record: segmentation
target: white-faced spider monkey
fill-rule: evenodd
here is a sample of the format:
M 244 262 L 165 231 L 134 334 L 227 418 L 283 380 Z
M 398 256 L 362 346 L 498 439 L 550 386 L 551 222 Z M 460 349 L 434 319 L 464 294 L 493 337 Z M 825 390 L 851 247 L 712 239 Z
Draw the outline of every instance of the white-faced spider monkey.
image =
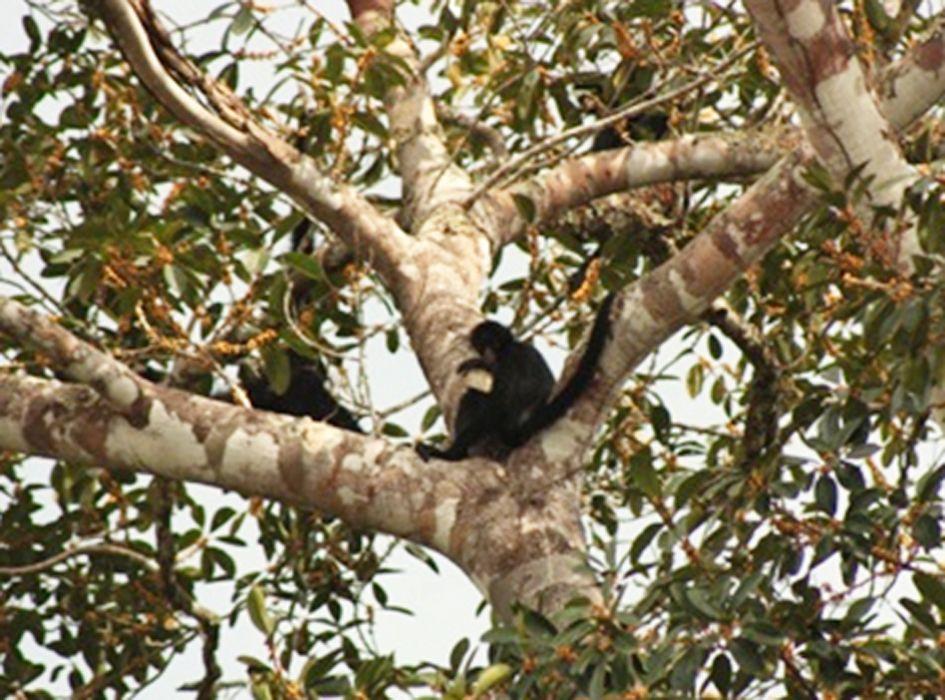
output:
M 462 374 L 484 370 L 491 376 L 491 387 L 487 390 L 469 387 L 461 398 L 457 412 L 453 441 L 446 450 L 420 444 L 416 449 L 423 459 L 437 458 L 454 462 L 466 458 L 472 448 L 487 445 L 490 449 L 501 448 L 506 451 L 524 444 L 529 438 L 561 418 L 587 387 L 592 379 L 608 336 L 613 293 L 605 298 L 596 315 L 587 345 L 575 371 L 561 390 L 549 400 L 556 381 L 543 357 L 532 345 L 514 338 L 509 328 L 495 321 L 483 321 L 471 331 L 470 342 L 480 356 L 464 361 L 457 370 Z

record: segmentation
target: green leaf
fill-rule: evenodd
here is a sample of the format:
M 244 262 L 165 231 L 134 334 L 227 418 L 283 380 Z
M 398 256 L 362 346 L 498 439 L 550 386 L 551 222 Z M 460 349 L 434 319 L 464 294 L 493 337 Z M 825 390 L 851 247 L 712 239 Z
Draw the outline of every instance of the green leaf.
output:
M 723 353 L 723 348 L 721 343 L 718 338 L 714 333 L 709 333 L 707 341 L 708 349 L 711 357 L 715 360 L 721 360 Z
M 244 5 L 237 13 L 231 24 L 230 30 L 233 34 L 238 36 L 247 32 L 253 24 L 254 20 L 253 14 L 248 5 Z
M 869 613 L 876 601 L 872 598 L 862 598 L 853 602 L 848 609 L 844 619 L 844 623 L 851 626 L 859 623 Z
M 688 649 L 681 659 L 676 663 L 670 675 L 670 683 L 673 689 L 679 691 L 688 691 L 692 689 L 695 683 L 695 677 L 701 667 L 705 654 L 703 650 L 697 647 L 693 647 Z
M 838 496 L 837 487 L 835 481 L 830 475 L 824 474 L 817 481 L 815 487 L 815 501 L 819 509 L 832 517 L 836 512 Z
M 481 672 L 473 684 L 472 689 L 473 697 L 480 697 L 485 693 L 503 682 L 512 675 L 512 667 L 503 663 L 497 663 L 488 667 Z
M 385 334 L 385 342 L 388 352 L 392 353 L 396 353 L 400 345 L 400 337 L 397 328 L 390 328 Z
M 234 516 L 236 515 L 236 511 L 232 507 L 224 506 L 215 512 L 211 522 L 211 531 L 215 531 L 227 522 Z
M 743 637 L 740 637 L 732 640 L 729 646 L 731 652 L 739 666 L 742 672 L 751 676 L 759 674 L 764 670 L 764 663 L 763 659 L 757 650 L 757 643 Z
M 661 496 L 661 484 L 658 476 L 653 467 L 649 453 L 639 452 L 631 459 L 630 466 L 630 470 L 633 482 L 637 487 L 647 495 L 654 498 Z
M 517 193 L 512 195 L 516 208 L 523 219 L 530 223 L 534 221 L 536 217 L 537 211 L 534 201 L 530 198 L 519 193 Z
M 940 576 L 935 576 L 922 572 L 916 572 L 913 576 L 913 582 L 917 589 L 924 599 L 933 604 L 941 610 L 945 611 L 945 584 Z
M 685 589 L 684 594 L 686 600 L 698 613 L 711 620 L 718 620 L 723 616 L 720 611 L 711 600 L 707 591 L 701 588 L 691 587 Z
M 945 463 L 924 474 L 918 481 L 916 485 L 916 492 L 918 500 L 922 502 L 927 502 L 936 498 L 942 483 L 945 478 Z
M 633 543 L 630 550 L 631 560 L 635 565 L 639 563 L 639 559 L 643 552 L 649 545 L 655 537 L 664 527 L 662 523 L 652 523 L 645 528 L 636 538 Z
M 454 675 L 458 673 L 462 664 L 470 647 L 470 641 L 466 638 L 461 638 L 454 646 L 450 654 L 450 668 Z
M 913 526 L 913 535 L 918 543 L 923 546 L 926 550 L 931 550 L 942 545 L 942 533 L 941 526 L 937 518 L 935 518 L 926 513 L 918 517 Z
M 264 680 L 260 680 L 258 681 L 253 681 L 251 687 L 251 692 L 253 700 L 273 700 L 273 698 L 268 682 Z
M 291 268 L 311 279 L 320 282 L 327 282 L 327 277 L 322 267 L 316 258 L 307 254 L 293 251 L 285 254 L 281 259 Z
M 745 638 L 767 646 L 778 646 L 782 644 L 785 637 L 782 631 L 768 622 L 754 621 L 743 626 L 743 635 Z
M 288 390 L 291 379 L 291 366 L 288 354 L 283 348 L 271 345 L 263 348 L 261 352 L 263 360 L 263 369 L 270 386 L 275 393 L 282 395 Z
M 727 695 L 731 686 L 732 670 L 732 665 L 727 655 L 723 654 L 719 654 L 714 658 L 710 672 L 710 679 L 716 687 L 723 695 Z
M 695 398 L 702 390 L 704 379 L 704 369 L 701 363 L 692 364 L 692 366 L 687 374 L 686 382 L 687 390 L 691 398 Z
M 252 622 L 256 628 L 265 634 L 267 638 L 271 636 L 274 630 L 274 624 L 266 609 L 265 594 L 262 587 L 255 583 L 250 589 L 247 596 L 247 608 Z
M 42 45 L 42 37 L 38 26 L 34 19 L 29 15 L 24 15 L 22 21 L 24 29 L 30 41 L 30 52 L 33 53 Z

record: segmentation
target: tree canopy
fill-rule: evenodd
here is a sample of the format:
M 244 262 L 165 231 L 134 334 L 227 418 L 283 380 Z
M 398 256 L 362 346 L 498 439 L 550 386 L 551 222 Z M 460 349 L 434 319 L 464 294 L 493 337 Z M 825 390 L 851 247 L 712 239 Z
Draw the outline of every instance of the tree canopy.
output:
M 0 695 L 20 698 L 125 696 L 148 688 L 176 655 L 199 650 L 190 693 L 206 699 L 249 690 L 254 697 L 634 698 L 932 698 L 945 696 L 945 565 L 940 424 L 945 373 L 945 210 L 941 171 L 945 46 L 940 3 L 810 0 L 683 3 L 673 0 L 518 2 L 349 0 L 345 3 L 226 1 L 208 10 L 146 0 L 24 0 L 17 49 L 0 52 L 0 532 Z M 521 338 L 570 353 L 561 376 L 573 373 L 603 298 L 605 346 L 589 384 L 565 416 L 516 449 L 478 449 L 464 461 L 422 460 L 416 442 L 447 443 L 466 384 L 470 328 L 497 316 Z M 404 663 L 368 642 L 376 610 L 399 608 L 384 587 L 392 545 L 432 564 L 429 551 L 444 553 L 480 588 L 494 620 L 482 641 L 458 638 L 446 665 Z M 246 618 L 261 632 L 238 659 L 222 658 L 221 640 Z M 237 505 L 209 500 L 197 482 L 244 495 Z M 417 361 L 426 383 L 403 381 Z

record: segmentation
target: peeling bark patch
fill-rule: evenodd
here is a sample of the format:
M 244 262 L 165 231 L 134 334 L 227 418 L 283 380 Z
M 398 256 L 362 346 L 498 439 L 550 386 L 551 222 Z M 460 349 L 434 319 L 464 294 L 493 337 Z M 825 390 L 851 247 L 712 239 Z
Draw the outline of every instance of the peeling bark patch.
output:
M 279 445 L 272 435 L 262 432 L 252 433 L 241 427 L 233 431 L 225 442 L 220 462 L 220 468 L 223 472 L 242 477 L 252 472 L 254 465 L 263 462 L 278 464 L 279 454 Z
M 177 477 L 179 469 L 205 464 L 206 457 L 203 445 L 195 439 L 189 422 L 180 419 L 168 410 L 163 402 L 154 399 L 151 404 L 146 426 L 142 428 L 134 428 L 125 417 L 118 417 L 111 422 L 105 444 L 105 449 L 111 461 L 124 464 L 131 468 L 154 472 L 166 476 Z
M 207 462 L 214 471 L 218 471 L 221 467 L 225 449 L 231 435 L 236 431 L 239 426 L 238 422 L 234 421 L 223 424 L 212 430 L 203 430 L 199 431 L 195 430 L 195 436 L 204 446 Z M 201 433 L 203 434 L 202 440 Z
M 88 411 L 84 414 L 75 430 L 71 432 L 71 437 L 81 449 L 99 461 L 105 461 L 107 457 L 108 424 L 105 412 L 99 407 L 90 407 Z
M 667 278 L 668 269 L 664 268 L 663 274 L 653 274 L 643 278 L 639 285 L 643 304 L 651 318 L 658 319 L 674 319 L 678 321 L 683 318 L 684 310 Z
M 729 233 L 730 225 L 726 225 L 720 227 L 712 236 L 712 241 L 717 251 L 728 261 L 737 267 L 744 267 L 744 263 L 740 254 L 738 244 L 735 238 Z
M 278 459 L 278 469 L 288 490 L 300 494 L 304 491 L 305 473 L 303 461 L 303 449 L 301 443 L 305 436 L 298 434 L 293 436 L 286 436 L 280 441 Z
M 333 455 L 334 450 L 344 447 L 345 441 L 341 436 L 342 432 L 328 427 L 321 423 L 312 421 L 306 423 L 302 428 L 300 438 L 304 457 L 303 468 L 310 468 L 325 472 L 338 461 Z M 312 451 L 305 448 L 310 442 L 312 446 Z
M 584 436 L 583 426 L 578 422 L 566 417 L 559 420 L 552 426 L 540 434 L 540 446 L 549 461 L 556 463 L 573 455 L 579 447 Z
M 341 486 L 336 490 L 337 497 L 337 501 L 341 504 L 342 508 L 356 514 L 358 509 L 367 505 L 371 502 L 369 498 L 346 486 Z
M 831 77 L 847 72 L 853 53 L 853 46 L 843 37 L 837 35 L 831 27 L 830 29 L 812 40 L 808 47 L 808 54 L 813 70 L 812 79 L 818 83 Z
M 107 395 L 110 400 L 122 406 L 129 406 L 138 398 L 139 392 L 137 383 L 131 377 L 119 377 L 110 383 L 107 389 Z
M 138 428 L 143 428 L 147 426 L 151 415 L 151 409 L 154 399 L 151 399 L 139 396 L 135 402 L 125 412 L 125 416 L 131 426 Z
M 20 427 L 20 421 L 5 417 L 6 411 L 2 411 L 4 417 L 0 417 L 0 435 L 5 448 L 20 451 L 25 451 L 29 450 L 30 446 Z
M 681 305 L 685 310 L 688 316 L 696 315 L 707 305 L 706 298 L 707 289 L 715 289 L 718 284 L 712 284 L 717 275 L 693 274 L 697 272 L 686 265 L 680 270 L 670 269 L 668 275 L 670 283 L 675 289 Z M 717 263 L 713 268 L 714 272 L 721 273 L 720 267 Z
M 793 7 L 785 7 L 785 18 L 793 37 L 800 40 L 806 40 L 818 33 L 824 28 L 826 20 L 824 9 L 816 2 L 796 2 Z
M 435 517 L 434 529 L 430 539 L 433 545 L 442 552 L 446 552 L 450 551 L 450 536 L 455 522 L 460 500 L 457 496 L 450 498 L 441 498 L 435 507 L 434 513 Z
M 62 407 L 57 404 L 42 399 L 29 401 L 23 421 L 23 436 L 29 444 L 44 451 L 49 449 L 54 443 L 53 426 L 61 422 L 57 417 L 63 413 Z
M 914 54 L 914 60 L 916 65 L 921 69 L 929 72 L 938 73 L 945 61 L 945 44 L 941 41 L 930 41 L 917 48 Z
M 550 592 L 549 582 L 554 581 L 556 586 L 568 586 L 572 595 L 576 586 L 586 582 L 577 570 L 583 563 L 583 559 L 577 554 L 548 554 L 524 563 L 502 575 L 492 578 L 488 586 L 489 597 L 500 616 L 509 614 L 512 602 L 517 600 L 540 609 L 544 592 Z

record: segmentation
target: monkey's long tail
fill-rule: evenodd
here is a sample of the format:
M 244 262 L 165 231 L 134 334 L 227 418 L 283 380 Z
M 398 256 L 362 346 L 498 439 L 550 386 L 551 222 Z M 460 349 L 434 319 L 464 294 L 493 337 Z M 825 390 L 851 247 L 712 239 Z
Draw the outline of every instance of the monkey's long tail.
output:
M 548 427 L 561 418 L 588 387 L 595 373 L 602 353 L 607 341 L 610 328 L 610 315 L 616 293 L 611 292 L 605 298 L 599 308 L 592 327 L 587 346 L 575 370 L 564 387 L 543 407 L 531 416 L 522 427 L 514 446 L 522 445 L 535 434 Z

